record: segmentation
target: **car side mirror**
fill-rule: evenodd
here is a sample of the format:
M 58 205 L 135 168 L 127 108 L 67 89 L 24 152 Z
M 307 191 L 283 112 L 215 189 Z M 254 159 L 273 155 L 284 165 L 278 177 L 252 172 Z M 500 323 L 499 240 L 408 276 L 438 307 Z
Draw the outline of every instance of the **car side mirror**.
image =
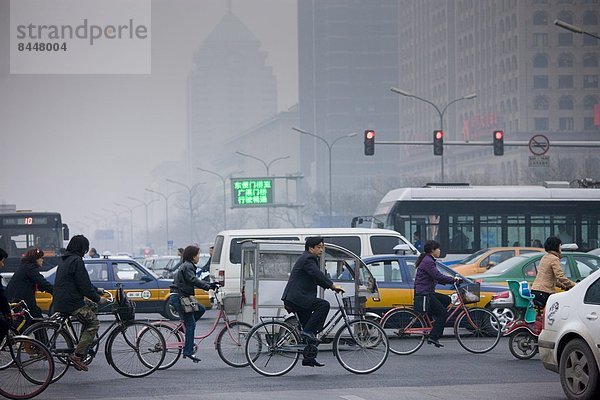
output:
M 496 265 L 496 263 L 492 261 L 488 262 L 488 263 L 486 268 L 489 269 Z
M 153 280 L 150 276 L 146 275 L 142 275 L 144 276 L 141 276 L 140 280 L 146 282 L 151 282 Z

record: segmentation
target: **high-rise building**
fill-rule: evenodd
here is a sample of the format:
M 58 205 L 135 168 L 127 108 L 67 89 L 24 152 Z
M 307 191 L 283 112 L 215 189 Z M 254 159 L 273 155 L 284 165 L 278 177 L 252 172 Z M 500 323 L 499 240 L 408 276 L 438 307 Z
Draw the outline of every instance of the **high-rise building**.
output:
M 222 150 L 215 143 L 224 143 L 238 133 L 277 113 L 277 102 L 276 81 L 271 67 L 266 65 L 267 53 L 261 50 L 261 43 L 232 11 L 228 10 L 226 14 L 209 35 L 194 56 L 194 67 L 188 78 L 188 161 L 191 169 L 199 165 L 199 160 L 206 164 L 211 161 L 215 154 L 223 155 Z
M 505 131 L 505 141 L 526 139 L 535 134 L 545 134 L 552 140 L 598 140 L 600 133 L 600 108 L 599 79 L 600 40 L 587 35 L 579 35 L 555 26 L 552 21 L 559 19 L 597 35 L 600 30 L 600 0 L 427 0 L 423 1 L 404 1 L 399 9 L 400 43 L 400 88 L 436 104 L 440 110 L 454 100 L 473 93 L 478 96 L 472 100 L 460 100 L 449 106 L 444 116 L 445 139 L 452 140 L 491 140 L 493 130 L 500 129 Z M 400 96 L 400 131 L 403 136 L 416 140 L 430 140 L 433 130 L 440 128 L 440 115 L 429 104 L 414 98 Z M 456 147 L 445 149 L 446 176 L 469 175 L 471 166 L 493 158 L 491 148 Z M 503 166 L 498 171 L 518 178 L 520 170 L 528 166 L 523 161 L 529 153 L 526 148 L 507 147 L 505 156 L 494 159 Z M 420 147 L 416 152 L 420 159 L 406 165 L 406 170 L 411 173 L 424 172 L 431 175 L 438 169 L 431 148 Z M 576 151 L 566 151 L 567 156 Z
M 331 145 L 332 193 L 348 196 L 359 190 L 368 191 L 372 186 L 397 177 L 398 148 L 376 146 L 375 156 L 365 156 L 363 149 L 363 132 L 367 129 L 376 130 L 377 140 L 398 140 L 399 119 L 397 114 L 399 101 L 396 95 L 389 92 L 389 87 L 397 84 L 398 74 L 398 0 L 360 1 L 335 0 L 298 0 L 299 79 L 299 110 L 300 128 L 319 136 L 322 140 L 306 134 L 301 135 L 301 170 L 314 190 L 319 192 L 327 199 L 329 181 L 329 149 Z M 337 140 L 355 131 L 357 136 Z M 334 203 L 333 214 L 340 214 Z

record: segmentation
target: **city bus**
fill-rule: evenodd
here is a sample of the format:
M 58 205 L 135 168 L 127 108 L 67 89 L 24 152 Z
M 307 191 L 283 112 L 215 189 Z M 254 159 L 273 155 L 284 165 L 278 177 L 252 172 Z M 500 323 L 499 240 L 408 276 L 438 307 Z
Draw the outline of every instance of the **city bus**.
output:
M 19 265 L 21 258 L 27 250 L 33 247 L 38 247 L 44 251 L 44 263 L 42 267 L 42 271 L 50 269 L 58 264 L 60 257 L 60 249 L 64 247 L 64 241 L 69 239 L 69 233 L 68 226 L 62 222 L 60 213 L 54 212 L 44 212 L 18 211 L 17 212 L 0 214 L 0 247 L 8 253 L 8 257 L 5 261 L 5 268 L 1 271 L 6 273 L 15 272 Z
M 580 251 L 587 251 L 598 247 L 600 216 L 600 189 L 586 188 L 569 188 L 568 183 L 548 182 L 543 186 L 471 186 L 467 184 L 431 184 L 418 188 L 398 188 L 387 193 L 377 207 L 373 216 L 375 220 L 383 221 L 384 228 L 396 230 L 405 237 L 421 242 L 432 239 L 440 242 L 442 253 L 446 260 L 455 260 L 484 248 L 502 246 L 527 246 L 542 247 L 546 238 L 552 235 L 558 236 L 565 243 L 576 243 Z

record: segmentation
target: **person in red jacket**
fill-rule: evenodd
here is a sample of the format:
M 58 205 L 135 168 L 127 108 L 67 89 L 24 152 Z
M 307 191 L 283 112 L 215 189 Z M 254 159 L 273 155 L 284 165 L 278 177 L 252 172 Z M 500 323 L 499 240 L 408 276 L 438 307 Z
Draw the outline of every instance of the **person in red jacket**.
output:
M 438 341 L 443 332 L 447 315 L 447 308 L 451 301 L 450 297 L 441 293 L 435 292 L 435 287 L 438 283 L 443 284 L 449 284 L 459 280 L 459 277 L 452 277 L 442 274 L 436 266 L 436 260 L 440 255 L 441 252 L 439 243 L 433 240 L 425 241 L 423 250 L 416 262 L 417 271 L 415 277 L 415 296 L 424 296 L 427 300 L 427 312 L 434 320 L 433 327 L 427 340 L 428 344 L 432 344 L 439 348 L 444 346 Z
M 43 264 L 44 252 L 38 248 L 33 248 L 28 250 L 21 260 L 21 264 L 19 268 L 14 274 L 6 288 L 6 297 L 12 302 L 17 302 L 24 300 L 29 308 L 31 315 L 35 318 L 43 318 L 41 309 L 37 306 L 35 292 L 39 290 L 52 294 L 53 292 L 53 285 L 47 281 L 39 271 Z M 34 321 L 31 321 L 26 325 L 28 326 Z

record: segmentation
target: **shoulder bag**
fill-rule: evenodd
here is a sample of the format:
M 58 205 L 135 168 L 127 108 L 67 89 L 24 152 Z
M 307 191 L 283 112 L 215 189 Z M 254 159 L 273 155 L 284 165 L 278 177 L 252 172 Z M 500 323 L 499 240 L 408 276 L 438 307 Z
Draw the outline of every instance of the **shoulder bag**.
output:
M 181 305 L 185 313 L 189 313 L 198 311 L 199 309 L 199 304 L 197 299 L 193 296 L 182 296 L 180 297 Z

